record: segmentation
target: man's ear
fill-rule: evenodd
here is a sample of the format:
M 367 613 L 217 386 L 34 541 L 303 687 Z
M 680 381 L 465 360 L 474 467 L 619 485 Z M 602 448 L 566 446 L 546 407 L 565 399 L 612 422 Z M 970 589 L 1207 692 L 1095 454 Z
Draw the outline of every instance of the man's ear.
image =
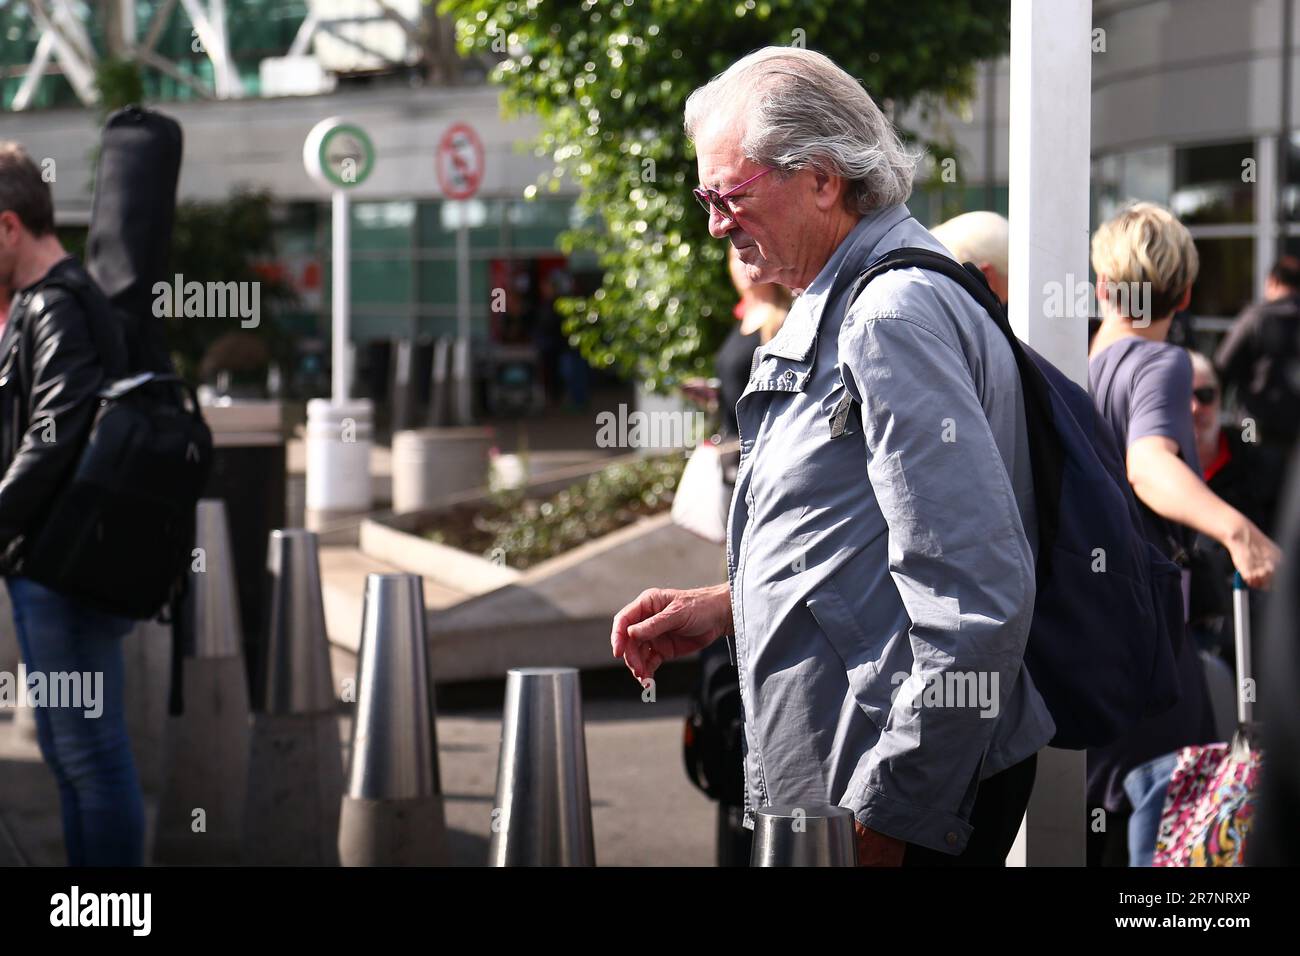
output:
M 1183 293 L 1173 310 L 1173 314 L 1185 310 L 1189 307 L 1192 291 L 1192 287 L 1190 283 Z
M 846 186 L 844 178 L 829 174 L 817 169 L 813 169 L 815 192 L 815 202 L 819 210 L 826 211 L 834 208 L 842 202 Z

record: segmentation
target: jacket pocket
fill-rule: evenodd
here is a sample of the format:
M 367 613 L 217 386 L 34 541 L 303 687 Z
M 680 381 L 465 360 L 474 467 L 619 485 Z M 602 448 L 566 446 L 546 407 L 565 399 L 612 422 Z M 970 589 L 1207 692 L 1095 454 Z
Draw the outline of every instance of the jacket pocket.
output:
M 859 706 L 879 730 L 883 729 L 888 720 L 894 694 L 911 672 L 912 660 L 906 617 L 899 627 L 873 635 L 864 629 L 849 602 L 845 600 L 837 579 L 843 573 L 843 569 L 811 591 L 804 602 L 818 627 L 842 662 L 851 692 Z

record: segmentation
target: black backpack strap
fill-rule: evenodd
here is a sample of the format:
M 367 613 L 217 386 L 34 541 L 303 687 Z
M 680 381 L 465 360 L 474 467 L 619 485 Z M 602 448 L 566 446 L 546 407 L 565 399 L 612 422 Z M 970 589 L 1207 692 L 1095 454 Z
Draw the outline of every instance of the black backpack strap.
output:
M 890 251 L 871 263 L 855 280 L 846 299 L 846 311 L 852 306 L 865 286 L 879 275 L 897 269 L 918 268 L 944 275 L 964 288 L 992 319 L 1007 341 L 1019 372 L 1024 402 L 1038 529 L 1038 575 L 1040 582 L 1050 573 L 1050 556 L 1058 533 L 1064 462 L 1064 450 L 1055 427 L 1050 388 L 1044 376 L 1010 326 L 1004 307 L 990 288 L 982 272 L 972 263 L 960 264 L 950 257 L 932 250 L 916 247 L 901 247 Z

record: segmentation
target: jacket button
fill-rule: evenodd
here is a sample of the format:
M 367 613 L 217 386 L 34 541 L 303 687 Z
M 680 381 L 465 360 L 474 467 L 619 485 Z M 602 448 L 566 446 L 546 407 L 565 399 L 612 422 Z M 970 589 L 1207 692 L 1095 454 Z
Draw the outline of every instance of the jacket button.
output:
M 953 832 L 948 832 L 945 837 L 945 841 L 949 847 L 955 847 L 958 843 L 958 838 L 957 834 Z
M 793 382 L 795 378 L 795 373 L 791 370 L 787 370 L 783 376 L 783 380 L 788 384 Z

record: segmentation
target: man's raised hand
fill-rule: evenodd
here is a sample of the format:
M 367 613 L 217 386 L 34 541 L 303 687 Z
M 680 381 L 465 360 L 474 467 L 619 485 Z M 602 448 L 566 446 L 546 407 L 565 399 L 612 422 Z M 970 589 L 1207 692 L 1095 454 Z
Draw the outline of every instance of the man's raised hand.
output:
M 732 621 L 729 585 L 722 585 L 688 590 L 648 589 L 623 608 L 613 619 L 611 642 L 613 656 L 622 658 L 638 681 L 648 680 L 664 661 L 698 651 L 732 629 Z

